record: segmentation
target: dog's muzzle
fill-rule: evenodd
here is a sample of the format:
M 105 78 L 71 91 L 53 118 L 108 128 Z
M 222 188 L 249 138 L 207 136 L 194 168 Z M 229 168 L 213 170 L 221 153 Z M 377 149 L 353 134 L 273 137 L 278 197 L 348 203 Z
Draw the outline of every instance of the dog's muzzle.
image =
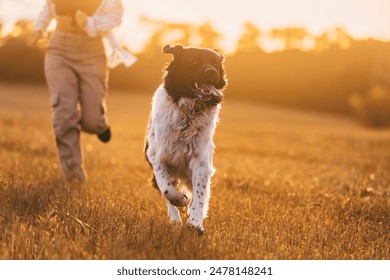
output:
M 204 102 L 208 106 L 212 106 L 216 105 L 221 102 L 222 102 L 223 97 L 221 93 L 216 89 L 214 85 L 205 83 L 195 83 L 195 87 L 197 90 L 197 94 L 196 92 L 197 99 L 198 99 Z
M 195 82 L 191 85 L 189 85 L 190 89 L 193 91 L 195 98 L 197 101 L 197 103 L 204 103 L 207 107 L 214 106 L 218 104 L 223 101 L 223 96 L 221 92 L 218 91 L 212 83 L 206 82 Z

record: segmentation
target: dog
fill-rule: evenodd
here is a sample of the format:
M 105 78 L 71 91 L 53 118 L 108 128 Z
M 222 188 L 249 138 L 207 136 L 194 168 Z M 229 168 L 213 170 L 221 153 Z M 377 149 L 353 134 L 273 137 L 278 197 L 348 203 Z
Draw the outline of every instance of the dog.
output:
M 216 50 L 203 48 L 164 45 L 162 52 L 173 55 L 173 60 L 167 65 L 163 82 L 158 88 L 153 96 L 151 113 L 146 137 L 145 150 L 146 158 L 153 170 L 152 184 L 158 188 L 166 201 L 170 221 L 182 224 L 180 213 L 177 207 L 188 206 L 188 215 L 187 224 L 196 229 L 200 236 L 204 232 L 203 221 L 207 214 L 210 195 L 210 180 L 215 171 L 212 164 L 214 149 L 213 136 L 217 123 L 223 97 L 222 91 L 227 84 L 223 63 L 224 59 L 223 55 Z

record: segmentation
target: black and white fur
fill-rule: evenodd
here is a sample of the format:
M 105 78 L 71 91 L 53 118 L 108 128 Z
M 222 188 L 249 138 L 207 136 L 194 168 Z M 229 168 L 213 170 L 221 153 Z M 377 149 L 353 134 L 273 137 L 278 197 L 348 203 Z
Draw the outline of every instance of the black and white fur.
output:
M 165 198 L 168 209 L 168 214 L 171 221 L 181 223 L 180 213 L 177 207 L 186 206 L 189 202 L 187 223 L 198 230 L 200 234 L 204 232 L 203 219 L 207 216 L 210 193 L 210 179 L 214 172 L 212 163 L 214 150 L 213 137 L 223 96 L 220 90 L 226 86 L 225 72 L 222 63 L 224 58 L 218 51 L 204 48 L 184 47 L 180 45 L 173 47 L 167 45 L 163 48 L 163 52 L 172 54 L 174 58 L 167 66 L 163 84 L 157 90 L 154 95 L 145 148 L 146 157 L 153 170 L 153 182 Z

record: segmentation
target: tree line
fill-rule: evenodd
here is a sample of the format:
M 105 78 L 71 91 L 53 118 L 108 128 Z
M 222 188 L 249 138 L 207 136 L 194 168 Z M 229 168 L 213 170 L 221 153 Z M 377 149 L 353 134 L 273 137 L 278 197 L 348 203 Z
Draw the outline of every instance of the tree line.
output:
M 237 42 L 236 52 L 226 55 L 225 65 L 229 83 L 226 93 L 227 99 L 241 98 L 281 105 L 312 110 L 318 110 L 341 114 L 353 114 L 366 123 L 372 125 L 383 125 L 390 123 L 390 94 L 388 89 L 390 84 L 390 50 L 389 43 L 372 39 L 356 40 L 340 27 L 325 32 L 319 36 L 313 36 L 303 28 L 295 28 L 275 29 L 265 33 L 252 23 L 247 22 L 243 27 L 243 32 Z M 220 35 L 209 22 L 196 27 L 186 23 L 172 23 L 143 18 L 144 23 L 154 26 L 154 30 L 142 51 L 137 54 L 138 62 L 130 68 L 118 67 L 110 72 L 110 84 L 112 88 L 121 88 L 130 91 L 153 91 L 161 81 L 163 67 L 171 58 L 161 53 L 161 47 L 165 43 L 202 46 L 213 48 L 219 48 Z M 43 65 L 44 55 L 44 48 L 30 48 L 25 43 L 31 31 L 32 23 L 24 20 L 16 22 L 13 32 L 5 38 L 0 39 L 0 81 L 44 83 Z M 280 41 L 284 47 L 273 52 L 265 52 L 262 43 L 264 37 Z M 47 42 L 42 42 L 43 47 Z

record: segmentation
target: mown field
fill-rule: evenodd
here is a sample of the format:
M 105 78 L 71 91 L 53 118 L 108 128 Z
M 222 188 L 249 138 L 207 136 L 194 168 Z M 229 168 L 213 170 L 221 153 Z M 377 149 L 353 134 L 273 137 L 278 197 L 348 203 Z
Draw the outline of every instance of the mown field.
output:
M 78 186 L 61 181 L 48 107 L 48 93 L 45 87 L 0 85 L 0 259 L 7 259 L 390 259 L 390 130 L 377 131 L 361 127 L 346 119 L 246 103 L 226 98 L 215 137 L 216 149 L 214 164 L 217 170 L 212 180 L 212 193 L 209 216 L 205 221 L 205 234 L 199 237 L 189 228 L 169 225 L 165 204 L 161 196 L 148 182 L 151 173 L 143 155 L 144 134 L 150 108 L 151 93 L 127 95 L 123 92 L 112 92 L 109 98 L 109 114 L 114 137 L 108 145 L 100 143 L 95 136 L 82 134 L 82 142 L 89 184 Z

